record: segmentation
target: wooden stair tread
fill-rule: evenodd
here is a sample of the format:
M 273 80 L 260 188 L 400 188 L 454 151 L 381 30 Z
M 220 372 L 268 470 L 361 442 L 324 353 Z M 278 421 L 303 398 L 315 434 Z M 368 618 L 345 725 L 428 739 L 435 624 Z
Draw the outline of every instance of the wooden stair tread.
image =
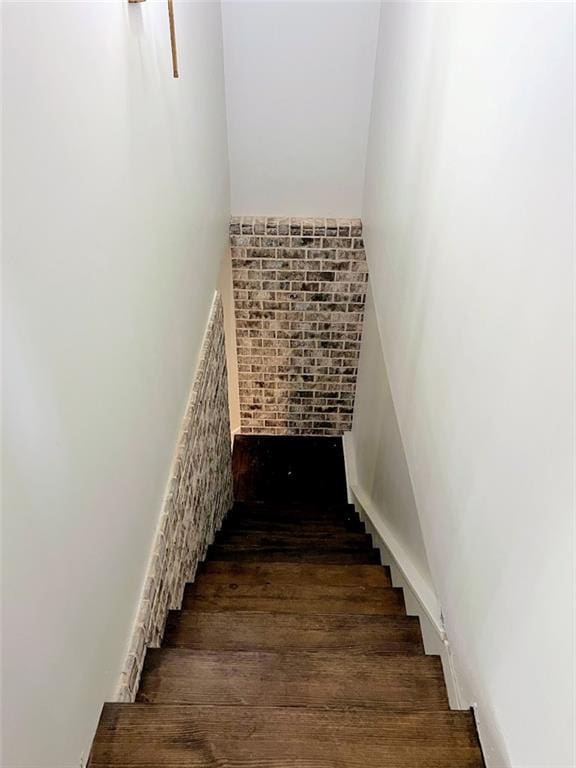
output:
M 282 521 L 286 522 L 307 521 L 318 523 L 325 522 L 335 522 L 356 521 L 360 519 L 353 505 L 349 504 L 332 505 L 324 504 L 260 504 L 256 502 L 248 503 L 240 503 L 236 502 L 226 517 L 231 521 L 246 519 L 261 521 Z
M 243 517 L 235 519 L 228 518 L 223 522 L 222 533 L 250 534 L 254 532 L 279 534 L 308 535 L 321 534 L 332 535 L 344 532 L 359 533 L 366 534 L 365 525 L 359 519 L 347 520 L 312 520 L 308 519 L 302 520 L 263 520 L 251 517 Z
M 353 652 L 373 652 L 397 654 L 422 654 L 423 650 L 418 619 L 401 615 L 397 616 L 297 614 L 262 612 L 221 612 L 203 613 L 199 611 L 172 611 L 169 615 L 162 647 L 214 650 L 246 650 L 250 651 L 269 650 L 289 651 L 308 650 L 335 650 Z
M 241 512 L 246 511 L 250 512 L 285 511 L 295 511 L 312 512 L 319 511 L 323 514 L 329 512 L 357 514 L 355 505 L 346 499 L 332 500 L 324 498 L 320 500 L 301 499 L 300 501 L 286 499 L 266 500 L 235 500 L 231 508 L 231 512 Z
M 232 547 L 214 545 L 210 548 L 209 555 L 213 560 L 220 560 L 274 562 L 296 562 L 338 564 L 375 564 L 380 562 L 380 555 L 377 549 L 359 551 L 355 548 L 337 548 L 331 549 L 327 547 L 315 548 L 289 547 L 262 547 L 258 549 L 239 549 Z
M 368 550 L 372 549 L 372 540 L 370 535 L 363 533 L 342 531 L 334 532 L 295 532 L 291 531 L 279 532 L 252 531 L 246 532 L 239 532 L 221 531 L 216 535 L 215 546 L 248 549 L 275 548 L 323 548 Z
M 367 590 L 376 587 L 384 587 L 391 586 L 390 572 L 388 568 L 377 565 L 343 565 L 292 563 L 242 563 L 207 561 L 200 568 L 196 583 L 204 585 L 211 584 L 235 584 L 243 590 L 255 587 L 273 586 L 274 588 L 299 586 L 303 591 L 309 587 L 334 586 L 356 587 Z
M 436 709 L 448 709 L 448 701 L 439 658 L 430 656 L 390 656 L 382 654 L 351 654 L 338 651 L 295 652 L 201 651 L 165 648 L 148 650 L 137 700 L 143 702 L 229 705 L 278 706 L 364 707 L 414 711 Z
M 231 582 L 227 584 L 200 581 L 186 588 L 182 606 L 186 610 L 207 610 L 268 611 L 290 613 L 348 614 L 353 615 L 373 614 L 386 616 L 395 615 L 405 615 L 405 610 L 402 590 L 388 587 L 377 587 L 370 589 L 359 587 L 333 586 L 308 586 L 304 589 L 295 585 L 285 586 L 272 583 L 245 586 L 242 582 Z
M 234 611 L 241 612 L 262 612 L 311 614 L 392 616 L 397 615 L 396 610 L 391 615 L 389 603 L 372 599 L 328 598 L 312 599 L 304 597 L 270 597 L 230 596 L 207 595 L 187 598 L 186 607 L 190 610 L 196 610 L 206 612 Z
M 378 710 L 329 710 L 288 708 L 234 707 L 145 704 L 109 704 L 104 707 L 90 761 L 91 768 L 213 768 L 236 766 L 251 768 L 334 768 L 344 766 L 359 768 L 484 768 L 472 717 L 469 712 L 385 712 Z

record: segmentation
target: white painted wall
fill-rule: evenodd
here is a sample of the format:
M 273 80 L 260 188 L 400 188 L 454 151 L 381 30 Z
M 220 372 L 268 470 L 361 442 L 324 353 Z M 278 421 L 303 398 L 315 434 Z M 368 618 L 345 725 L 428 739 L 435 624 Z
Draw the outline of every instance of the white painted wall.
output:
M 356 398 L 352 432 L 356 472 L 356 481 L 373 508 L 410 558 L 412 567 L 431 585 L 431 577 L 417 509 L 396 416 L 391 396 L 378 328 L 372 292 L 369 287 L 366 303 L 361 352 L 359 361 Z
M 180 425 L 227 238 L 229 204 L 220 7 L 217 3 L 176 3 L 181 80 L 172 80 L 165 3 L 130 5 L 122 2 L 11 2 L 4 4 L 4 345 L 3 600 L 3 767 L 76 768 L 88 750 L 103 701 L 114 693 L 139 594 Z
M 426 652 L 440 656 L 443 664 L 450 702 L 454 708 L 463 708 L 460 693 L 454 674 L 450 648 L 446 641 L 440 602 L 431 574 L 420 520 L 393 401 L 381 342 L 371 284 L 367 291 L 352 430 L 344 435 L 343 443 L 346 465 L 349 499 L 355 506 L 380 552 L 382 562 L 390 567 L 393 585 L 403 589 L 407 613 L 419 617 Z
M 223 7 L 227 104 L 230 151 L 232 213 L 239 215 L 356 216 L 360 214 L 379 11 L 379 4 L 374 2 L 301 2 L 297 0 L 274 2 L 240 2 L 225 0 Z
M 363 213 L 370 271 L 389 381 L 433 578 L 439 594 L 465 700 L 477 703 L 480 728 L 489 766 L 524 768 L 574 767 L 574 664 L 573 331 L 572 260 L 573 254 L 574 6 L 560 3 L 384 3 L 382 8 Z

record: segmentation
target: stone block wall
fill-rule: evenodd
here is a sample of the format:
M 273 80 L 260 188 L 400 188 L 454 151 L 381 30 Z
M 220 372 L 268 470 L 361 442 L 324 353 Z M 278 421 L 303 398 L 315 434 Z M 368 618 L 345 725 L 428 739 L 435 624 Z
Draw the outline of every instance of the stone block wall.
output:
M 258 217 L 232 218 L 230 229 L 237 339 L 242 433 L 309 435 L 339 435 L 351 428 L 367 281 L 368 275 L 360 219 L 337 219 Z
M 232 503 L 232 482 L 231 449 L 223 312 L 220 297 L 216 294 L 209 319 L 174 462 L 172 477 L 157 531 L 152 557 L 129 650 L 116 697 L 118 701 L 134 701 L 147 647 L 158 647 L 161 641 L 168 610 L 180 608 L 185 583 L 193 580 L 196 571 Z

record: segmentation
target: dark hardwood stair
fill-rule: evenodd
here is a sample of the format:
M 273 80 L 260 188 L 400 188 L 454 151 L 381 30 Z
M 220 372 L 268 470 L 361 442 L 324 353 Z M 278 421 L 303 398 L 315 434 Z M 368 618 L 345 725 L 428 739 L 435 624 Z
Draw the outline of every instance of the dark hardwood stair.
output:
M 243 563 L 207 561 L 201 565 L 195 584 L 188 586 L 228 585 L 244 589 L 258 589 L 296 587 L 303 591 L 310 588 L 338 587 L 357 588 L 368 592 L 374 588 L 392 586 L 389 568 L 376 565 L 351 565 L 345 568 L 329 565 L 311 565 L 304 563 Z
M 238 526 L 268 531 L 287 526 L 293 529 L 306 525 L 313 527 L 333 526 L 339 529 L 354 528 L 364 532 L 364 526 L 359 519 L 353 505 L 349 504 L 332 505 L 288 504 L 274 506 L 269 504 L 260 504 L 256 502 L 236 502 L 229 514 L 224 524 L 224 528 Z
M 398 613 L 397 617 L 377 615 L 337 615 L 229 611 L 206 613 L 195 611 L 175 611 L 169 616 L 164 637 L 163 648 L 185 648 L 197 650 L 290 651 L 326 651 L 337 650 L 352 653 L 365 653 L 372 652 L 396 654 L 424 654 L 418 620 Z
M 314 531 L 263 532 L 263 531 L 233 531 L 235 532 L 221 531 L 216 537 L 214 547 L 224 548 L 236 550 L 240 549 L 245 550 L 250 549 L 256 552 L 269 548 L 285 550 L 314 548 L 319 549 L 323 548 L 339 550 L 373 551 L 371 537 L 365 533 L 332 530 Z
M 280 706 L 363 707 L 410 711 L 449 708 L 441 664 L 438 657 L 422 655 L 353 654 L 337 651 L 298 652 L 198 651 L 187 649 L 162 648 L 149 650 L 138 696 L 140 702 L 258 706 Z
M 237 440 L 234 457 L 237 501 L 192 583 L 186 586 L 181 610 L 169 612 L 161 649 L 148 649 L 136 704 L 105 704 L 90 758 L 90 768 L 390 768 L 484 768 L 472 713 L 450 711 L 440 658 L 425 655 L 418 618 L 407 616 L 402 591 L 392 586 L 389 569 L 380 565 L 380 558 L 353 507 L 346 503 L 341 445 L 336 438 L 257 438 Z
M 301 533 L 305 532 L 310 535 L 320 534 L 325 535 L 345 532 L 358 533 L 365 533 L 365 527 L 358 518 L 354 519 L 307 519 L 299 521 L 270 518 L 266 520 L 261 517 L 243 517 L 234 518 L 229 517 L 224 523 L 222 531 L 226 534 L 231 533 L 239 533 L 243 534 L 252 533 L 280 534 Z
M 187 610 L 210 611 L 262 611 L 270 613 L 329 614 L 361 614 L 396 615 L 403 614 L 403 598 L 401 590 L 389 588 L 374 588 L 370 591 L 360 587 L 333 586 L 319 587 L 308 587 L 304 592 L 304 587 L 290 586 L 283 587 L 270 584 L 250 587 L 233 582 L 229 584 L 198 584 L 186 590 L 184 597 L 183 608 Z
M 268 546 L 264 544 L 258 547 L 250 546 L 246 548 L 214 544 L 210 549 L 209 556 L 216 560 L 245 562 L 246 561 L 275 562 L 300 562 L 324 564 L 375 564 L 380 562 L 379 554 L 376 549 L 364 548 L 359 550 L 354 547 L 338 547 L 336 543 L 332 546 L 324 544 L 306 543 L 303 540 L 302 544 L 295 543 L 291 546 Z
M 390 766 L 394 768 L 477 768 L 481 765 L 474 723 L 469 713 L 445 711 L 402 713 L 348 708 L 344 711 L 309 708 L 191 706 L 147 704 L 107 704 L 104 709 L 90 764 L 94 768 L 228 768 L 232 766 L 278 768 L 364 768 L 368 766 Z

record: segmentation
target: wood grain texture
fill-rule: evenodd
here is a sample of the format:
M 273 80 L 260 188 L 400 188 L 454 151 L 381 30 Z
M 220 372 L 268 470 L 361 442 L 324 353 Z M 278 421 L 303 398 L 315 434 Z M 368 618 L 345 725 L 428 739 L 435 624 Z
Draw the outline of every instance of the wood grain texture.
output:
M 289 549 L 325 548 L 334 549 L 355 549 L 359 551 L 372 549 L 372 541 L 371 536 L 365 533 L 342 531 L 295 531 L 275 532 L 259 531 L 235 532 L 226 530 L 218 533 L 215 539 L 215 546 L 237 549 Z
M 295 563 L 243 563 L 206 561 L 200 568 L 197 583 L 202 586 L 222 584 L 230 584 L 242 592 L 254 588 L 267 588 L 298 587 L 303 591 L 311 587 L 319 588 L 331 586 L 354 587 L 368 591 L 372 588 L 392 586 L 389 568 L 376 565 L 342 565 Z
M 235 502 L 229 513 L 228 519 L 232 521 L 246 519 L 268 523 L 273 521 L 292 522 L 326 522 L 359 521 L 358 516 L 352 504 L 306 503 L 283 503 Z
M 359 551 L 355 548 L 334 548 L 322 547 L 316 548 L 310 547 L 303 549 L 297 546 L 291 548 L 287 547 L 262 547 L 258 549 L 238 549 L 213 545 L 209 551 L 209 557 L 217 561 L 230 561 L 243 562 L 247 561 L 262 562 L 283 562 L 306 563 L 335 564 L 380 564 L 380 552 L 375 549 Z
M 366 616 L 248 612 L 236 612 L 204 613 L 196 611 L 172 611 L 168 618 L 163 647 L 202 650 L 291 651 L 337 650 L 352 653 L 363 653 L 374 652 L 396 654 L 422 654 L 423 650 L 418 619 L 414 617 L 405 617 L 399 605 L 396 616 Z
M 339 596 L 335 598 L 326 597 L 318 598 L 285 595 L 281 597 L 276 596 L 264 597 L 213 595 L 193 597 L 188 593 L 185 606 L 190 610 L 196 610 L 206 612 L 238 611 L 286 613 L 343 615 L 373 615 L 390 616 L 390 606 L 387 600 L 380 601 L 373 596 L 366 598 L 350 596 L 346 598 Z M 356 591 L 351 588 L 350 592 Z M 297 592 L 297 588 L 292 591 Z
M 425 712 L 411 713 L 364 710 L 328 711 L 316 709 L 243 707 L 225 707 L 133 704 L 129 705 L 106 705 L 101 718 L 90 764 L 94 768 L 257 768 L 484 768 L 470 712 Z
M 307 614 L 312 613 L 361 615 L 366 614 L 389 615 L 404 615 L 404 603 L 402 590 L 385 587 L 328 586 L 312 584 L 304 587 L 297 582 L 287 585 L 264 582 L 257 584 L 245 584 L 242 580 L 212 581 L 209 577 L 200 579 L 193 585 L 189 585 L 185 592 L 182 607 L 186 610 L 218 611 L 225 610 L 246 611 L 266 611 Z
M 293 653 L 229 651 L 196 651 L 163 648 L 149 650 L 138 696 L 140 702 L 228 705 L 285 706 L 362 707 L 409 711 L 423 711 L 433 709 L 448 709 L 448 701 L 439 658 L 430 656 L 393 656 L 374 654 L 351 654 L 339 652 L 303 652 Z
M 343 532 L 348 532 L 366 534 L 365 526 L 357 519 L 351 521 L 347 520 L 314 520 L 310 519 L 300 520 L 260 520 L 253 518 L 244 518 L 237 520 L 228 517 L 222 528 L 222 533 L 243 534 L 250 534 L 254 532 L 273 534 L 288 534 L 305 536 L 319 534 L 323 534 L 327 536 L 334 535 Z

